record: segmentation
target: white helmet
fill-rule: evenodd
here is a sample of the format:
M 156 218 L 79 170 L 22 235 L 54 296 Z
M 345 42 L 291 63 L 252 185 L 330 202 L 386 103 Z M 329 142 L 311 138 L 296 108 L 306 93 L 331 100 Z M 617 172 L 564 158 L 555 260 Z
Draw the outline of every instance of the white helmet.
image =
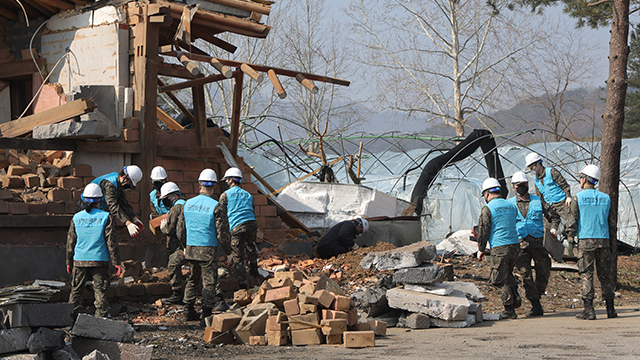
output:
M 356 218 L 359 220 L 362 226 L 362 233 L 364 233 L 368 231 L 369 227 L 369 223 L 367 219 L 360 217 Z
M 85 188 L 82 195 L 85 201 L 88 202 L 96 202 L 100 199 L 102 198 L 103 194 L 99 185 L 94 183 L 89 183 Z
M 172 193 L 176 192 L 180 193 L 180 190 L 178 186 L 173 182 L 168 182 L 164 184 L 163 184 L 160 190 L 161 195 L 160 198 L 161 199 L 165 198 L 168 195 Z
M 217 182 L 217 176 L 214 170 L 210 169 L 204 169 L 200 174 L 198 180 L 199 181 L 207 183 L 213 183 Z M 211 186 L 216 184 L 211 184 L 209 185 L 205 184 L 207 186 Z
M 517 171 L 519 172 L 514 173 L 511 179 L 511 184 L 526 183 L 528 183 L 528 179 L 525 173 L 521 171 Z
M 585 166 L 579 173 L 590 177 L 596 180 L 597 181 L 599 181 L 601 176 L 601 172 L 599 168 L 595 165 L 592 164 Z
M 531 165 L 537 162 L 542 160 L 539 154 L 534 152 L 532 152 L 528 154 L 525 159 L 526 166 L 524 166 L 528 168 Z
M 150 177 L 153 181 L 165 180 L 167 178 L 167 174 L 165 169 L 161 166 L 157 166 L 152 169 Z
M 497 179 L 493 178 L 488 178 L 483 182 L 482 187 L 482 193 L 483 193 L 488 190 L 494 191 L 499 190 L 500 190 L 500 184 Z
M 132 183 L 134 187 L 136 186 L 138 182 L 142 179 L 143 175 L 142 171 L 138 166 L 134 165 L 128 165 L 130 166 L 125 166 L 123 170 L 124 174 L 128 176 Z
M 224 175 L 224 178 L 238 178 L 242 179 L 243 176 L 241 171 L 240 169 L 236 167 L 232 167 L 227 170 Z

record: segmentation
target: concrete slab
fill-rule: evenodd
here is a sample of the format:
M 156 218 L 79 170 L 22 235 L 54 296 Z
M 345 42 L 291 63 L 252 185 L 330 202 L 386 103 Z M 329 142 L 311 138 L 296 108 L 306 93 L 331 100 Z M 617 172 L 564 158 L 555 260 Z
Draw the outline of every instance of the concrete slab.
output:
M 482 304 L 480 303 L 475 303 L 470 301 L 470 306 L 469 313 L 474 315 L 476 319 L 476 323 L 482 323 L 484 319 L 483 308 Z
M 78 355 L 83 357 L 96 350 L 108 356 L 109 360 L 151 360 L 153 353 L 153 349 L 152 347 L 120 342 L 106 341 L 99 340 L 80 337 L 75 337 L 72 341 L 72 346 Z
M 428 284 L 438 283 L 445 280 L 446 275 L 444 269 L 435 264 L 427 263 L 413 268 L 400 269 L 393 274 L 393 280 L 395 283 L 427 285 Z
M 4 330 L 0 330 L 0 354 L 4 354 L 13 352 L 22 351 L 27 349 L 27 342 L 32 332 L 30 327 L 21 327 Z
M 51 327 L 56 328 L 65 327 L 73 325 L 73 320 L 72 316 L 73 308 L 73 304 L 65 303 L 40 303 L 38 304 L 17 304 L 1 306 L 0 308 L 6 315 L 10 327 Z
M 441 319 L 435 318 L 431 318 L 431 325 L 435 327 L 444 328 L 463 328 L 472 326 L 476 323 L 476 319 L 474 315 L 467 315 L 466 320 L 456 321 L 446 321 Z
M 463 292 L 468 299 L 475 302 L 486 301 L 486 298 L 475 284 L 470 282 L 454 281 L 445 281 L 441 284 L 448 286 L 451 286 L 455 290 Z
M 28 339 L 27 344 L 30 353 L 35 354 L 45 351 L 52 351 L 63 348 L 65 344 L 65 339 L 66 333 L 62 330 L 56 330 L 45 327 L 40 327 L 37 332 L 33 333 Z
M 450 286 L 445 285 L 436 283 L 437 284 L 424 285 L 404 284 L 404 289 L 412 291 L 428 293 L 436 295 L 446 296 L 452 293 L 455 290 Z
M 54 139 L 58 138 L 63 139 L 116 139 L 120 136 L 121 132 L 114 123 L 113 123 L 103 114 L 96 109 L 94 112 L 80 116 L 80 121 L 68 121 L 55 124 L 36 126 L 33 130 L 33 138 L 38 139 Z
M 371 252 L 364 257 L 359 264 L 361 268 L 368 269 L 373 267 L 379 270 L 393 270 L 416 267 L 427 261 L 436 257 L 436 248 L 434 244 L 426 241 L 422 241 L 417 243 L 410 245 L 382 252 Z
M 77 319 L 71 331 L 72 335 L 102 340 L 106 340 L 120 342 L 128 342 L 133 341 L 135 331 L 131 325 L 123 321 L 112 320 L 93 316 L 85 314 L 80 314 Z
M 387 291 L 386 295 L 389 302 L 389 307 L 400 309 L 426 314 L 434 318 L 450 321 L 451 320 L 465 320 L 468 314 L 469 306 L 469 302 L 462 292 L 456 291 L 447 296 L 442 296 L 416 292 L 399 288 L 395 288 Z
M 61 349 L 56 350 L 52 352 L 52 356 L 54 360 L 81 360 L 81 358 L 71 346 L 65 344 L 65 346 Z
M 469 239 L 472 235 L 471 230 L 460 230 L 455 232 L 437 244 L 436 248 L 437 248 L 439 254 L 443 252 L 449 252 L 456 251 L 457 254 L 462 255 L 468 255 L 473 254 L 477 252 L 477 243 Z
M 48 353 L 30 354 L 24 354 L 20 353 L 22 354 L 4 355 L 0 355 L 0 360 L 49 360 Z
M 500 314 L 498 313 L 489 313 L 487 314 L 483 314 L 483 321 L 499 321 L 500 319 Z
M 387 290 L 385 289 L 370 287 L 363 291 L 357 292 L 352 295 L 356 308 L 357 308 L 367 313 L 368 317 L 376 317 L 385 314 L 391 310 L 387 298 Z

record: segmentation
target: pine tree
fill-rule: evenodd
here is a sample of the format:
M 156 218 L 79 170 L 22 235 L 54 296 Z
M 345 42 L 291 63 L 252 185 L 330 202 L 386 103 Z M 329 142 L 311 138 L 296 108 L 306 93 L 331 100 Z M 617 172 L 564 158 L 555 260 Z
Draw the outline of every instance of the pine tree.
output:
M 635 26 L 631 34 L 629 46 L 630 50 L 627 71 L 628 69 L 628 89 L 625 104 L 625 122 L 623 128 L 623 138 L 633 138 L 640 137 L 640 24 Z

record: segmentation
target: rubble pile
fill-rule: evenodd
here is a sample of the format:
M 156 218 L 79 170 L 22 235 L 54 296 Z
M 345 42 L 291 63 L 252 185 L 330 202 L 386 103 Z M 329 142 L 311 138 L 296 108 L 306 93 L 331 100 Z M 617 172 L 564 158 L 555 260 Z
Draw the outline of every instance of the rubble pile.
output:
M 95 178 L 92 174 L 92 169 L 91 165 L 79 164 L 72 166 L 73 158 L 73 152 L 52 150 L 43 152 L 29 149 L 26 153 L 21 150 L 10 149 L 8 150 L 0 150 L 0 214 L 23 215 L 64 214 L 74 214 L 77 202 L 85 185 L 89 183 Z
M 242 289 L 235 292 L 232 309 L 224 313 L 213 315 L 206 319 L 207 326 L 203 340 L 210 344 L 233 343 L 281 346 L 289 344 L 296 345 L 342 344 L 347 348 L 375 347 L 375 336 L 386 336 L 386 322 L 370 319 L 359 321 L 358 314 L 351 299 L 344 292 L 336 282 L 324 275 L 307 277 L 300 270 L 275 272 L 273 277 L 263 282 L 257 291 L 253 292 Z
M 96 317 L 85 314 L 78 315 L 76 320 L 73 319 L 73 304 L 63 303 L 19 303 L 0 306 L 0 359 L 31 359 L 82 360 L 105 359 L 116 360 L 151 359 L 153 348 L 132 344 L 135 331 L 132 326 L 125 322 Z M 69 329 L 72 336 L 68 336 L 64 328 Z

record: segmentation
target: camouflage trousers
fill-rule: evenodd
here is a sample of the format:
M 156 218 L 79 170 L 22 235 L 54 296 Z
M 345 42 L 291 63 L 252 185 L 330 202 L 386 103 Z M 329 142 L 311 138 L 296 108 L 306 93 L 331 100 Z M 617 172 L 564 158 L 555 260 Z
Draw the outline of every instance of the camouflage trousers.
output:
M 535 248 L 531 248 L 521 249 L 516 262 L 517 269 L 522 278 L 526 296 L 529 301 L 535 300 L 539 300 L 541 295 L 545 293 L 550 276 L 551 264 L 551 260 L 547 251 L 544 247 L 537 247 Z M 534 280 L 531 264 L 532 259 L 534 262 L 535 278 Z
M 74 304 L 74 313 L 78 312 L 83 303 L 82 298 L 82 293 L 86 281 L 91 280 L 93 284 L 94 295 L 95 299 L 94 304 L 96 309 L 95 312 L 95 316 L 106 317 L 109 309 L 109 304 L 107 300 L 107 291 L 109 287 L 109 268 L 106 266 L 100 266 L 98 267 L 74 267 L 72 273 L 71 291 L 70 294 L 69 303 Z
M 215 299 L 216 295 L 222 296 L 222 291 L 218 281 L 217 252 L 217 247 L 201 247 L 206 248 L 207 254 L 206 260 L 195 260 L 186 258 L 190 265 L 190 274 L 186 282 L 185 291 L 183 301 L 186 304 L 194 304 L 196 299 L 197 285 L 201 280 L 202 284 L 202 308 L 212 308 L 215 303 Z
M 175 292 L 181 291 L 184 285 L 184 281 L 182 271 L 182 266 L 187 263 L 187 260 L 185 259 L 184 250 L 179 248 L 169 254 L 168 265 L 168 269 L 172 291 Z
M 598 278 L 601 284 L 602 296 L 604 300 L 611 300 L 614 298 L 613 265 L 612 258 L 609 247 L 597 248 L 593 250 L 582 250 L 578 262 L 579 272 L 581 276 L 582 298 L 586 300 L 593 300 L 595 292 L 594 285 L 594 271 L 597 267 L 597 272 Z
M 240 285 L 247 285 L 247 271 L 244 264 L 245 252 L 246 252 L 249 262 L 257 264 L 258 253 L 255 243 L 258 228 L 256 221 L 253 220 L 242 223 L 231 230 L 231 255 L 234 265 L 234 273 Z
M 517 292 L 517 284 L 513 272 L 518 256 L 520 248 L 520 244 L 512 244 L 510 245 L 499 246 L 491 249 L 490 264 L 491 264 L 490 281 L 498 290 L 502 302 L 505 307 L 515 305 L 514 288 Z

